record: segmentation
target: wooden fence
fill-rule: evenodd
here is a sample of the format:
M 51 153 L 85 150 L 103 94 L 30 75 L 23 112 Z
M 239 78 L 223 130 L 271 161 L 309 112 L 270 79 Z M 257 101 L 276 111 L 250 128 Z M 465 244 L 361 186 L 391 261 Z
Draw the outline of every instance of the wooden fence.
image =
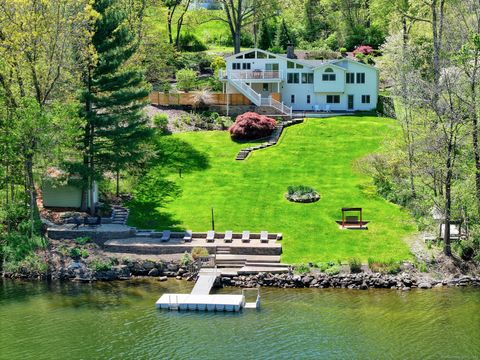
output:
M 190 106 L 194 104 L 199 93 L 192 92 L 190 93 L 179 93 L 167 94 L 156 91 L 152 91 L 149 96 L 152 105 L 168 106 L 175 105 L 181 105 Z M 227 94 L 221 93 L 210 93 L 204 99 L 208 105 L 227 105 Z M 252 105 L 251 101 L 243 95 L 238 93 L 239 94 L 230 94 L 228 101 L 229 105 Z M 276 100 L 280 99 L 280 93 L 272 93 L 272 97 Z

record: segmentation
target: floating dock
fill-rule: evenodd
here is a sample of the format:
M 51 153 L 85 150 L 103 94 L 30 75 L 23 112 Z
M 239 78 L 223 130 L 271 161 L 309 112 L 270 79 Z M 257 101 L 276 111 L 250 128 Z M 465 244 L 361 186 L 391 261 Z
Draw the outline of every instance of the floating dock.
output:
M 210 291 L 214 284 L 216 279 L 221 273 L 215 269 L 205 269 L 200 272 L 196 283 L 190 294 L 164 294 L 157 300 L 156 305 L 157 309 L 178 310 L 218 311 L 237 312 L 244 308 L 254 309 L 258 309 L 260 305 L 260 300 L 259 289 L 242 289 L 242 294 L 236 295 L 210 294 Z M 245 293 L 250 290 L 257 291 L 257 297 L 255 302 L 246 302 Z

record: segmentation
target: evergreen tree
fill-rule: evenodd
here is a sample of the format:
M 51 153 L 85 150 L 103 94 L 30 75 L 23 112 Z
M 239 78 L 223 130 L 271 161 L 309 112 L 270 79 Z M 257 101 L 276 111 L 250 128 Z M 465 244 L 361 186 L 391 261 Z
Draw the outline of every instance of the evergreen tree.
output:
M 283 49 L 284 50 L 286 50 L 288 45 L 292 43 L 292 39 L 288 30 L 286 23 L 284 19 L 282 19 L 282 22 L 280 22 L 277 29 L 275 45 Z
M 150 130 L 146 124 L 147 120 L 142 113 L 144 101 L 149 92 L 145 84 L 143 73 L 127 63 L 136 50 L 135 36 L 127 25 L 126 21 L 126 14 L 116 6 L 114 0 L 96 0 L 93 5 L 93 9 L 99 14 L 95 21 L 91 43 L 95 54 L 88 57 L 86 71 L 83 77 L 84 89 L 82 96 L 83 107 L 82 116 L 85 120 L 85 130 L 82 142 L 84 158 L 84 177 L 86 190 L 92 187 L 94 179 L 101 177 L 104 170 L 111 170 L 117 173 L 139 160 L 142 156 L 142 143 L 150 136 Z M 86 191 L 81 206 L 86 209 Z M 89 203 L 93 205 L 93 196 L 90 196 Z M 90 212 L 95 211 L 91 205 Z
M 275 34 L 275 32 L 274 27 L 272 30 L 272 25 L 268 23 L 266 19 L 261 22 L 260 27 L 260 36 L 259 40 L 258 45 L 260 49 L 267 50 L 271 48 L 272 47 Z

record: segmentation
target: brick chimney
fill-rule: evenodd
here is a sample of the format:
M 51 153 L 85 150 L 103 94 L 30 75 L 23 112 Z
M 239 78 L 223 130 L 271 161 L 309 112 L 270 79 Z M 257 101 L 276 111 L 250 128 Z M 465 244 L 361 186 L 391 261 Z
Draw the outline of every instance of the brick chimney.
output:
M 287 58 L 292 59 L 296 59 L 297 57 L 294 52 L 294 45 L 291 43 L 290 42 L 287 46 L 287 55 L 286 53 Z

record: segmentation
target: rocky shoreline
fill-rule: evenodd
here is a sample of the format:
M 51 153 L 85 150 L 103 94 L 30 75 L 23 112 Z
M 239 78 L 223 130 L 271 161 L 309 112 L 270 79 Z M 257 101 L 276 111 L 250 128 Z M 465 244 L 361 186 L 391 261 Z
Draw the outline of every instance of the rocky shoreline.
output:
M 404 272 L 396 275 L 364 272 L 353 274 L 343 274 L 331 275 L 319 272 L 313 273 L 298 274 L 291 273 L 279 274 L 261 273 L 253 275 L 223 276 L 217 281 L 217 286 L 248 287 L 307 288 L 339 288 L 364 290 L 372 288 L 407 290 L 416 288 L 425 289 L 447 286 L 480 286 L 480 277 L 470 276 L 460 274 L 443 279 L 433 279 L 427 274 Z M 196 280 L 198 269 L 194 265 L 182 266 L 179 261 L 125 260 L 120 263 L 116 264 L 105 270 L 96 270 L 89 267 L 83 262 L 74 260 L 43 272 L 24 270 L 14 273 L 4 272 L 2 277 L 14 279 L 79 281 L 83 282 L 125 280 L 137 277 L 147 277 L 154 278 L 160 281 L 165 281 L 169 278 L 191 281 Z

